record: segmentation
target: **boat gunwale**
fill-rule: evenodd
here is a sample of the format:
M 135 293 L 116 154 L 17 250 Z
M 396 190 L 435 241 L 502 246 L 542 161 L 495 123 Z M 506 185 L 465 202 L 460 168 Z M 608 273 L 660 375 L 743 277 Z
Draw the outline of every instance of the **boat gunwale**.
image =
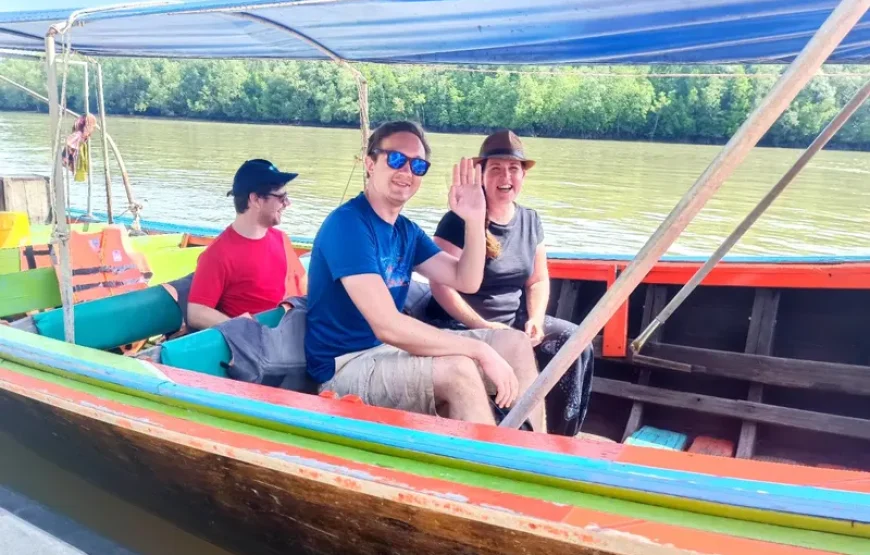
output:
M 0 356 L 20 363 L 102 386 L 111 385 L 135 396 L 160 397 L 163 403 L 177 404 L 203 412 L 216 411 L 218 416 L 231 419 L 258 419 L 258 425 L 289 427 L 295 432 L 326 434 L 336 440 L 363 442 L 368 449 L 399 449 L 405 457 L 437 457 L 441 464 L 454 464 L 459 461 L 479 472 L 509 473 L 513 477 L 534 483 L 551 482 L 576 490 L 628 498 L 667 507 L 690 504 L 697 513 L 719 514 L 723 508 L 752 512 L 752 519 L 770 523 L 785 517 L 790 521 L 797 519 L 806 528 L 870 538 L 870 494 L 837 487 L 849 487 L 848 479 L 866 475 L 860 472 L 841 471 L 845 481 L 830 486 L 786 484 L 647 466 L 483 441 L 349 417 L 330 415 L 286 405 L 277 405 L 237 395 L 213 392 L 177 383 L 151 363 L 143 363 L 143 373 L 139 374 L 70 356 L 15 340 L 13 335 L 27 333 L 3 328 L 0 332 Z M 493 464 L 494 451 L 501 451 L 501 462 Z M 471 431 L 486 430 L 485 426 L 467 425 Z M 456 458 L 456 452 L 464 445 L 465 458 Z M 524 434 L 514 430 L 501 430 L 507 434 Z M 48 338 L 37 338 L 39 342 L 56 342 Z M 722 459 L 722 468 L 728 468 L 728 459 Z M 359 407 L 363 413 L 372 407 Z M 69 345 L 74 350 L 86 348 Z
M 371 495 L 383 499 L 561 541 L 598 549 L 620 549 L 612 553 L 645 555 L 673 553 L 673 549 L 688 552 L 743 553 L 748 548 L 761 548 L 772 555 L 825 553 L 829 551 L 653 521 L 548 501 L 414 474 L 346 459 L 188 420 L 104 398 L 10 370 L 0 365 L 0 390 L 56 408 L 190 448 L 295 475 L 301 478 Z M 258 445 L 267 449 L 254 449 Z

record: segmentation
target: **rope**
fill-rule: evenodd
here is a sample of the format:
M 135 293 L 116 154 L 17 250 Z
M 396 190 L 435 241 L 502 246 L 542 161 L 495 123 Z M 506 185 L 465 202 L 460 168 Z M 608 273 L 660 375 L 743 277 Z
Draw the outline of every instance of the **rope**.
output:
M 59 101 L 59 111 L 58 122 L 53 143 L 53 169 L 59 162 L 59 158 L 61 154 L 60 142 L 64 125 L 67 110 L 66 105 L 66 100 L 67 80 L 70 66 L 69 59 L 71 52 L 71 45 L 66 34 L 61 34 L 63 58 L 63 67 L 61 91 Z M 49 198 L 52 207 L 54 207 L 55 203 L 54 184 L 49 187 Z M 55 230 L 53 237 L 55 236 L 59 215 L 52 209 L 52 220 Z M 69 199 L 67 198 L 65 204 L 65 209 L 69 204 Z M 66 208 L 63 215 L 66 218 Z M 54 171 L 52 171 L 52 180 L 54 176 Z
M 360 71 L 349 64 L 345 64 L 353 73 L 357 84 L 358 92 L 358 101 L 360 112 L 361 146 L 360 157 L 364 156 L 367 150 L 370 126 L 369 115 L 369 106 L 367 81 Z M 363 177 L 363 183 L 366 184 L 367 177 L 364 172 Z
M 343 193 L 339 203 L 339 207 L 343 203 L 345 198 L 355 171 L 357 165 L 361 159 L 360 155 L 354 158 L 354 164 Z

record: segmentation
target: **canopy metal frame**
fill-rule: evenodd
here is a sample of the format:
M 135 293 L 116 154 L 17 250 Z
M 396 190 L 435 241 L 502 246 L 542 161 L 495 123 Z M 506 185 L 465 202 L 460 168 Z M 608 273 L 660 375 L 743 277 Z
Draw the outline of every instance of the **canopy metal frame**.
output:
M 837 6 L 759 104 L 667 216 L 611 287 L 583 320 L 571 337 L 541 373 L 534 383 L 514 405 L 511 411 L 501 423 L 501 427 L 518 428 L 603 328 L 608 321 L 724 182 L 736 169 L 868 10 L 870 0 L 841 0 Z M 48 76 L 52 137 L 56 135 L 59 118 L 55 56 L 55 35 L 66 33 L 76 23 L 95 13 L 173 2 L 158 2 L 145 4 L 124 4 L 92 10 L 84 10 L 71 14 L 67 21 L 51 26 L 45 36 L 45 47 Z M 57 236 L 62 268 L 61 285 L 66 339 L 73 341 L 71 278 L 69 268 L 68 229 L 66 222 L 58 221 L 59 232 Z M 317 48 L 339 63 L 351 67 L 349 63 L 327 47 L 283 25 L 236 6 L 209 10 L 231 14 L 278 28 Z M 53 184 L 57 193 L 54 204 L 63 212 L 64 200 L 60 167 L 56 161 L 53 176 Z M 361 105 L 361 122 L 363 137 L 367 137 L 367 118 L 363 114 Z M 362 104 L 365 79 L 357 81 Z M 800 171 L 798 166 L 792 174 L 790 180 Z

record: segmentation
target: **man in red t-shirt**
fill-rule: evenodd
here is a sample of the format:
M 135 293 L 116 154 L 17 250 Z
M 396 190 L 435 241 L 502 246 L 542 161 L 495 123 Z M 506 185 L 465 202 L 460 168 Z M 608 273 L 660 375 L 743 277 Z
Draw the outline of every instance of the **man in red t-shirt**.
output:
M 303 266 L 299 260 L 287 235 L 275 227 L 280 223 L 282 212 L 291 204 L 285 186 L 299 174 L 281 172 L 269 161 L 258 159 L 246 161 L 235 174 L 232 190 L 226 196 L 233 196 L 237 214 L 235 220 L 207 247 L 198 260 L 191 287 L 188 304 L 188 319 L 190 326 L 196 329 L 205 329 L 239 316 L 248 316 L 274 308 L 287 297 L 307 295 L 307 280 Z

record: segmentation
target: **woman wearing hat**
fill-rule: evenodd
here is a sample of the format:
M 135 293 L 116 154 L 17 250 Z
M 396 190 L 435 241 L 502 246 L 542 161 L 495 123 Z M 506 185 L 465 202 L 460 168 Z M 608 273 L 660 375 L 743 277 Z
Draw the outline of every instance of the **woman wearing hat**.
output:
M 543 227 L 536 211 L 519 205 L 515 202 L 521 191 L 526 173 L 536 164 L 525 157 L 521 140 L 513 132 L 505 130 L 495 133 L 486 138 L 475 161 L 482 165 L 484 189 L 487 203 L 487 254 L 483 282 L 475 294 L 465 294 L 438 283 L 431 283 L 432 298 L 426 309 L 426 319 L 435 326 L 449 329 L 500 328 L 515 328 L 527 332 L 534 346 L 540 368 L 544 367 L 569 338 L 577 326 L 573 323 L 546 315 L 550 292 Z M 579 432 L 588 405 L 593 371 L 593 354 L 590 346 L 546 398 L 547 427 L 549 433 L 572 436 Z M 464 241 L 464 221 L 449 211 L 438 224 L 434 240 L 441 249 L 456 256 L 460 256 Z

